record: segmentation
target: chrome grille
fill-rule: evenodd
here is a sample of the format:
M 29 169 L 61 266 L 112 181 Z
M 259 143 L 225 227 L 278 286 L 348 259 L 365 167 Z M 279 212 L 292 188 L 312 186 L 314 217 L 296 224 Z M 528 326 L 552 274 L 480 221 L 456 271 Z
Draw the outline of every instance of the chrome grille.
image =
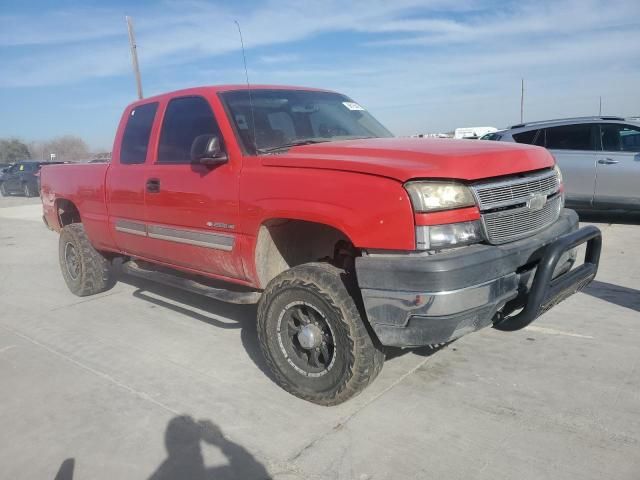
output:
M 524 203 L 529 199 L 531 194 L 544 193 L 548 195 L 557 192 L 559 187 L 559 183 L 555 171 L 551 170 L 544 173 L 506 181 L 482 184 L 477 184 L 474 188 L 482 211 L 520 203 Z
M 563 205 L 562 195 L 558 193 L 560 186 L 554 170 L 547 171 L 500 181 L 492 181 L 477 183 L 472 188 L 479 204 L 484 231 L 487 241 L 493 244 L 500 244 L 516 240 L 532 234 L 544 228 L 554 222 L 558 217 Z M 537 210 L 530 208 L 528 202 L 535 196 L 543 195 L 547 197 L 546 203 L 541 209 Z
M 558 218 L 562 205 L 562 199 L 560 195 L 556 195 L 546 203 L 542 209 L 537 211 L 532 211 L 525 207 L 510 209 L 482 215 L 486 235 L 489 242 L 495 244 L 504 243 L 518 239 L 538 231 L 552 223 Z

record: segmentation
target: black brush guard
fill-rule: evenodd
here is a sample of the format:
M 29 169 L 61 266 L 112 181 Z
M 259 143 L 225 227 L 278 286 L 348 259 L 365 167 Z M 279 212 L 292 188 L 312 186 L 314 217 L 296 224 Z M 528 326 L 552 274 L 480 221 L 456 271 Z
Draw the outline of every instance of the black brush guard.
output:
M 600 230 L 593 226 L 586 226 L 574 232 L 563 235 L 547 246 L 543 256 L 538 265 L 531 288 L 528 293 L 524 308 L 517 314 L 500 319 L 494 324 L 494 328 L 504 331 L 515 331 L 526 327 L 538 317 L 559 303 L 586 286 L 596 277 L 602 245 L 602 238 Z M 584 264 L 552 280 L 554 271 L 563 253 L 587 242 Z

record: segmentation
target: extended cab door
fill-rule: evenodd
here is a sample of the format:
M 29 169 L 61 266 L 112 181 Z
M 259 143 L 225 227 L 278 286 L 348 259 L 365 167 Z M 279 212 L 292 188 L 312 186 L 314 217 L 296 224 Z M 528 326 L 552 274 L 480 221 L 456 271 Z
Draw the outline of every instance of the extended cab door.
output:
M 216 135 L 224 145 L 216 117 L 209 100 L 201 96 L 186 96 L 171 99 L 165 106 L 155 157 L 147 169 L 145 179 L 145 195 L 148 238 L 146 257 L 174 266 L 231 278 L 245 278 L 240 257 L 237 253 L 236 228 L 238 213 L 239 166 L 230 161 L 213 166 L 191 162 L 191 152 L 195 139 L 204 135 Z
M 596 153 L 595 149 L 597 125 L 585 123 L 545 128 L 544 132 L 546 136 L 545 146 L 554 156 L 563 173 L 567 203 L 576 206 L 592 204 L 595 190 L 596 166 Z
M 116 138 L 121 140 L 115 145 L 112 162 L 107 171 L 106 188 L 109 213 L 110 230 L 119 249 L 128 254 L 144 256 L 147 247 L 145 218 L 146 214 L 145 205 L 145 183 L 147 175 L 145 162 L 149 156 L 149 144 L 159 102 L 152 102 L 135 105 L 126 111 L 120 125 L 120 129 Z
M 600 124 L 600 135 L 602 150 L 598 152 L 596 190 L 594 204 L 595 208 L 640 208 L 640 127 L 622 124 Z

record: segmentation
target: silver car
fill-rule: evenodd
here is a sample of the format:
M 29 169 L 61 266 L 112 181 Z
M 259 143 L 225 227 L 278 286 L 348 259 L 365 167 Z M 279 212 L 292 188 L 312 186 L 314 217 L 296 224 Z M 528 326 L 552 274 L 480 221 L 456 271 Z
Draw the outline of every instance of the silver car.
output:
M 601 116 L 599 117 L 584 117 L 532 122 L 515 125 L 506 130 L 495 132 L 490 140 L 519 142 L 546 147 L 555 157 L 564 177 L 567 206 L 579 209 L 607 209 L 640 210 L 640 123 L 617 117 Z

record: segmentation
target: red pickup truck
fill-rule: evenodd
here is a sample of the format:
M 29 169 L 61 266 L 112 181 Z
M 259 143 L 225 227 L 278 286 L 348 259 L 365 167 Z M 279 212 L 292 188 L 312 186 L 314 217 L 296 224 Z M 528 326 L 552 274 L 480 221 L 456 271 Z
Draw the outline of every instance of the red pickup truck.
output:
M 546 310 L 589 283 L 596 276 L 602 239 L 597 227 L 579 228 L 575 212 L 564 209 L 562 176 L 551 155 L 543 147 L 467 140 L 394 138 L 367 110 L 346 96 L 331 91 L 277 86 L 221 86 L 188 89 L 141 100 L 126 107 L 117 131 L 111 163 L 44 166 L 40 179 L 45 224 L 60 233 L 59 256 L 63 276 L 72 293 L 82 296 L 103 292 L 115 283 L 117 263 L 130 273 L 231 302 L 258 303 L 257 329 L 262 351 L 279 384 L 294 395 L 324 405 L 337 404 L 357 394 L 377 376 L 384 362 L 384 346 L 407 347 L 442 344 L 489 325 L 504 331 L 521 329 Z M 584 262 L 574 267 L 576 246 L 587 243 Z

